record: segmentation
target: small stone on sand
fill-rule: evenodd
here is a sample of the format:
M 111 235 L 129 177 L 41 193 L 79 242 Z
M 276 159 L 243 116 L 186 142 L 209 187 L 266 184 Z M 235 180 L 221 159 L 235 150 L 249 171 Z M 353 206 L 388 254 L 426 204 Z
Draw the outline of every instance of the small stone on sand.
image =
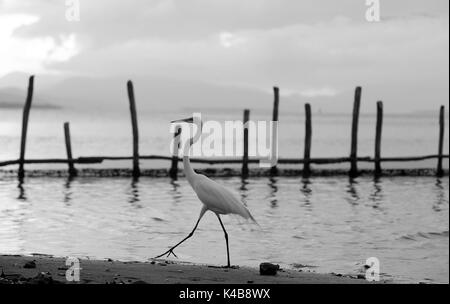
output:
M 266 262 L 260 264 L 260 275 L 276 275 L 278 270 L 280 269 L 279 265 L 274 264 Z
M 36 268 L 36 264 L 34 260 L 32 261 L 26 262 L 23 267 L 28 269 L 32 269 Z

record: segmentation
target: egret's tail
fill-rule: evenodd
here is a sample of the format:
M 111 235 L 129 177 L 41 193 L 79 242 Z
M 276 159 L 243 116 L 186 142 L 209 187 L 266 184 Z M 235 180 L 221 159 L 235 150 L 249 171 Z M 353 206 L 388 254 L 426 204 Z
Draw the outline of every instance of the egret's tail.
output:
M 261 227 L 259 224 L 250 213 L 249 211 L 248 215 L 249 213 L 249 218 L 251 219 L 254 224 L 256 224 L 260 229 Z
M 263 229 L 259 223 L 257 222 L 253 216 L 249 215 L 246 217 L 236 214 L 229 214 L 239 225 L 239 226 L 245 230 L 251 229 L 249 230 L 252 231 L 262 231 Z
M 253 224 L 255 224 L 260 228 L 262 227 L 259 224 L 252 215 L 248 209 L 244 206 L 245 210 L 245 213 L 244 214 L 240 214 L 241 216 L 247 220 L 251 220 L 252 225 Z

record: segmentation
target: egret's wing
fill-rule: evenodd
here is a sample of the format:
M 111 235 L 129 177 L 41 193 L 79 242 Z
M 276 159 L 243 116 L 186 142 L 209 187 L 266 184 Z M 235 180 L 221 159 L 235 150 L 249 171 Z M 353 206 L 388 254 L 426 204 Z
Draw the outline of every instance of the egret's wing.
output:
M 231 213 L 240 215 L 246 219 L 250 218 L 255 221 L 247 208 L 243 204 L 239 197 L 234 193 L 228 189 L 203 175 L 199 175 L 197 180 L 193 186 L 194 190 L 199 198 L 211 211 L 216 212 L 220 214 L 227 214 Z

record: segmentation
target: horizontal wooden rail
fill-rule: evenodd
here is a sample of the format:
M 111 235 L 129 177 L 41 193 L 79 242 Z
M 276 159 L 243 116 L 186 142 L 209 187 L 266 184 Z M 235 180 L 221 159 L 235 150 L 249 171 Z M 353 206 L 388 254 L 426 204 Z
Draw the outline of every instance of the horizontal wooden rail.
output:
M 88 164 L 102 163 L 104 161 L 131 160 L 135 157 L 132 156 L 94 156 L 90 157 L 80 157 L 72 159 L 61 158 L 43 159 L 24 159 L 23 162 L 27 164 L 40 164 L 61 163 L 65 164 L 69 163 Z M 192 158 L 189 160 L 193 163 L 214 164 L 242 164 L 242 157 L 237 158 L 217 158 L 213 159 L 197 158 Z M 381 162 L 399 162 L 420 161 L 430 159 L 435 159 L 441 157 L 441 156 L 437 154 L 435 155 L 416 156 L 408 157 L 383 157 L 378 160 Z M 353 161 L 351 157 L 338 157 L 334 158 L 311 158 L 307 161 L 312 164 L 335 164 L 349 162 Z M 155 155 L 140 155 L 138 159 L 145 160 L 165 160 L 172 161 L 173 157 L 169 156 Z M 306 160 L 295 158 L 281 158 L 277 160 L 279 164 L 303 164 Z M 20 163 L 20 159 L 19 159 L 0 162 L 0 167 L 18 164 Z M 357 162 L 375 162 L 376 160 L 371 157 L 357 157 Z M 256 158 L 249 158 L 247 163 L 259 163 L 260 159 Z M 450 155 L 442 155 L 442 158 L 448 159 Z M 178 158 L 178 162 L 182 162 L 182 158 Z
M 424 156 L 420 156 L 404 157 L 384 157 L 379 159 L 383 162 L 403 162 L 416 161 L 420 161 L 424 160 L 431 159 L 439 158 L 439 155 L 428 155 Z M 443 158 L 449 158 L 449 155 L 443 155 Z

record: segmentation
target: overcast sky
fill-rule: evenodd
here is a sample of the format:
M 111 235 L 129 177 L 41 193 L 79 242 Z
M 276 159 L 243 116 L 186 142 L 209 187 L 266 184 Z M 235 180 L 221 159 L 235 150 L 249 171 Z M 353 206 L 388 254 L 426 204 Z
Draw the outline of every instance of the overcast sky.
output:
M 80 0 L 80 22 L 66 21 L 66 5 L 64 0 L 0 0 L 0 77 L 17 71 L 42 75 L 51 73 L 63 78 L 75 75 L 107 77 L 114 76 L 128 78 L 150 76 L 184 79 L 268 90 L 274 85 L 280 85 L 283 94 L 291 94 L 311 99 L 330 98 L 352 90 L 357 85 L 362 85 L 398 107 L 409 106 L 412 110 L 433 108 L 448 103 L 449 59 L 449 33 L 448 0 L 381 0 L 381 22 L 368 22 L 365 18 L 367 7 L 364 0 L 312 0 L 304 1 L 282 0 L 152 0 L 143 1 Z

